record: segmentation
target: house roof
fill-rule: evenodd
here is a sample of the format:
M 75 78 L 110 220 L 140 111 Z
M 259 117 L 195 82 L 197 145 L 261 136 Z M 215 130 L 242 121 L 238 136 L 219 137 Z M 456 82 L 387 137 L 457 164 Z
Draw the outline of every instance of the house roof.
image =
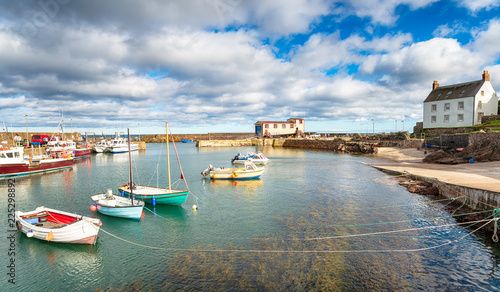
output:
M 467 97 L 472 97 L 476 95 L 482 86 L 485 81 L 481 80 L 477 80 L 479 81 L 475 81 L 457 84 L 444 86 L 440 86 L 433 90 L 427 97 L 424 102 L 430 102 L 446 100 L 462 98 Z
M 286 121 L 258 121 L 255 124 L 271 123 L 282 124 L 293 124 L 292 122 Z

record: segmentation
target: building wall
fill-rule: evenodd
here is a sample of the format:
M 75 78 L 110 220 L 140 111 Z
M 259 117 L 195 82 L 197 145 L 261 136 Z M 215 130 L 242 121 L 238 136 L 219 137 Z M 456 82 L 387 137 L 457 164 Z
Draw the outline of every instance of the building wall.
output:
M 427 128 L 460 127 L 469 126 L 473 126 L 474 110 L 474 97 L 466 97 L 464 98 L 447 100 L 428 102 L 424 103 L 424 116 L 423 127 Z M 458 122 L 458 115 L 463 113 L 464 117 L 463 122 Z M 458 108 L 459 102 L 464 102 L 464 110 L 459 110 Z M 450 103 L 450 110 L 445 112 L 445 104 Z M 449 122 L 445 122 L 444 117 L 449 114 Z M 436 105 L 436 111 L 432 113 L 432 105 Z M 432 122 L 432 116 L 436 116 L 436 122 Z
M 498 97 L 492 86 L 490 82 L 485 82 L 480 90 L 476 96 L 475 101 L 475 107 L 476 109 L 474 119 L 474 125 L 482 124 L 482 120 L 480 119 L 479 112 L 482 112 L 484 116 L 496 115 L 498 112 Z M 481 100 L 482 106 L 481 110 L 478 107 L 478 105 Z M 481 93 L 482 90 L 485 93 Z

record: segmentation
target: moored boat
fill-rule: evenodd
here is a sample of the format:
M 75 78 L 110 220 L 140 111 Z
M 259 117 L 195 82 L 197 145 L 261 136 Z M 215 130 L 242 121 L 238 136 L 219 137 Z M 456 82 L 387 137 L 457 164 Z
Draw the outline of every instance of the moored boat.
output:
M 113 195 L 112 190 L 109 188 L 105 194 L 98 194 L 91 197 L 94 203 L 96 208 L 100 213 L 111 216 L 125 218 L 140 220 L 145 202 L 134 199 L 134 195 L 132 191 L 128 197 Z M 133 186 L 132 161 L 130 149 L 130 133 L 128 128 L 128 132 L 129 164 L 129 180 Z M 94 211 L 92 207 L 90 209 Z
M 46 208 L 42 206 L 28 212 L 15 211 L 16 225 L 19 231 L 23 232 L 29 237 L 33 237 L 42 240 L 62 243 L 85 244 L 94 245 L 101 225 L 101 220 L 83 216 L 76 214 L 53 209 Z
M 258 179 L 262 174 L 265 170 L 265 168 L 260 168 L 256 166 L 253 162 L 249 161 L 245 161 L 243 168 L 216 168 L 211 165 L 210 164 L 208 168 L 201 172 L 202 176 L 207 176 L 212 179 L 220 179 L 239 180 L 243 180 Z
M 76 142 L 69 140 L 65 141 L 56 139 L 51 140 L 47 145 L 47 154 L 54 156 L 61 156 L 65 153 L 70 154 L 76 159 L 87 157 L 91 155 L 91 150 L 90 145 L 77 145 Z
M 237 164 L 244 164 L 246 160 L 247 161 L 250 161 L 257 165 L 266 165 L 269 160 L 264 154 L 260 152 L 256 153 L 248 153 L 245 155 L 240 154 L 242 153 L 238 153 L 231 161 L 232 163 Z
M 168 133 L 168 123 L 166 123 L 167 158 L 168 176 L 168 187 L 134 185 L 131 181 L 127 184 L 120 186 L 119 191 L 125 195 L 130 196 L 133 194 L 136 198 L 154 205 L 158 204 L 177 205 L 182 205 L 185 201 L 189 193 L 189 190 L 185 190 L 177 189 L 171 187 L 170 168 Z M 181 174 L 181 178 L 183 179 L 187 189 L 188 189 L 187 183 L 184 177 L 180 163 L 180 161 L 176 150 L 176 154 Z M 175 149 L 175 144 L 172 138 L 172 143 Z
M 109 153 L 122 153 L 129 152 L 129 148 L 127 142 L 124 138 L 116 138 L 110 141 L 112 142 L 104 149 L 104 152 Z M 130 147 L 130 151 L 137 151 L 138 149 L 138 145 L 136 144 L 131 144 Z
M 110 141 L 106 140 L 102 140 L 98 142 L 92 147 L 92 150 L 97 153 L 101 153 L 104 152 L 105 148 L 109 146 L 110 145 Z
M 143 210 L 145 203 L 139 200 L 134 200 L 133 198 L 123 197 L 118 195 L 114 195 L 111 189 L 108 189 L 106 193 L 98 194 L 91 196 L 91 199 L 94 203 L 98 212 L 105 215 L 123 218 L 133 219 L 140 220 Z
M 15 176 L 27 175 L 37 173 L 62 169 L 72 167 L 73 163 L 73 158 L 70 156 L 53 158 L 45 155 L 34 157 L 36 158 L 31 157 L 28 159 L 24 159 L 24 149 L 21 147 L 9 147 L 5 148 L 0 148 L 0 177 Z

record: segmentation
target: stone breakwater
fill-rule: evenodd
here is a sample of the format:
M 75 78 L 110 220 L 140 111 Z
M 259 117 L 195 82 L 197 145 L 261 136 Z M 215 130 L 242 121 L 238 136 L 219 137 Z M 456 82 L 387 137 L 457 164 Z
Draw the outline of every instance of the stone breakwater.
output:
M 257 139 L 235 140 L 206 140 L 197 141 L 197 147 L 229 147 L 252 146 L 268 146 L 293 148 L 310 149 L 332 151 L 340 153 L 367 154 L 373 154 L 377 153 L 377 148 L 373 143 L 359 142 L 352 142 L 340 140 L 309 139 L 296 139 Z

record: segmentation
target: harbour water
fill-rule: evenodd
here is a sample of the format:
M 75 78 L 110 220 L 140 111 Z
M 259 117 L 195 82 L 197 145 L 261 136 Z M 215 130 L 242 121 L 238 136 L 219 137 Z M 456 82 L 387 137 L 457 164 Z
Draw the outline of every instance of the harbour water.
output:
M 15 178 L 15 210 L 26 211 L 42 206 L 102 218 L 103 225 L 95 247 L 44 242 L 15 232 L 15 255 L 7 255 L 10 247 L 7 212 L 1 212 L 1 240 L 3 279 L 0 285 L 0 291 L 86 291 L 107 290 L 111 288 L 165 290 L 264 290 L 279 291 L 350 290 L 379 291 L 394 290 L 497 291 L 500 286 L 500 244 L 471 232 L 483 223 L 460 225 L 445 207 L 449 202 L 408 192 L 391 177 L 369 166 L 378 159 L 367 156 L 340 155 L 332 153 L 267 147 L 260 149 L 270 160 L 261 179 L 253 181 L 211 181 L 199 175 L 208 165 L 230 167 L 230 159 L 239 152 L 256 151 L 255 147 L 223 148 L 197 148 L 192 144 L 177 144 L 177 149 L 191 193 L 183 206 L 146 206 L 142 219 L 138 221 L 108 217 L 90 211 L 90 196 L 110 188 L 116 193 L 119 186 L 128 182 L 128 154 L 98 154 L 78 161 L 68 170 Z M 147 144 L 147 150 L 132 153 L 134 182 L 138 184 L 167 186 L 166 152 L 164 144 Z M 183 187 L 174 153 L 170 148 L 173 186 Z M 2 196 L 2 210 L 7 210 L 8 181 L 2 178 L 0 185 Z M 9 265 L 13 258 L 15 262 L 15 284 L 9 283 Z

